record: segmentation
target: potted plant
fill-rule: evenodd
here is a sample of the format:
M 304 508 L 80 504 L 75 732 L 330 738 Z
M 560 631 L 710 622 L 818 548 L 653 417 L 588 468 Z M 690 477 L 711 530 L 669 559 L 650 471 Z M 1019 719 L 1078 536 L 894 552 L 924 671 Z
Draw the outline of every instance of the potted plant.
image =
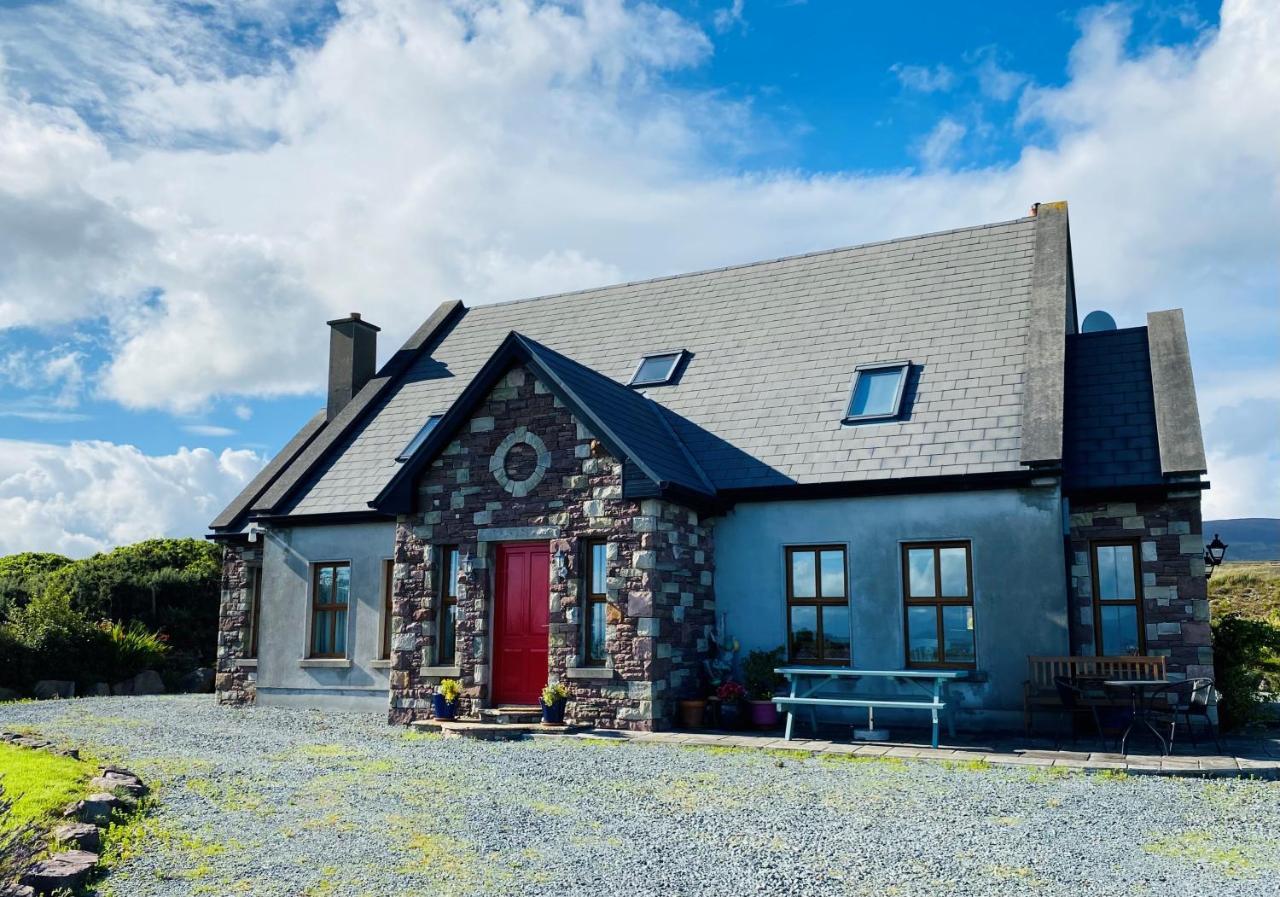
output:
M 462 684 L 456 679 L 447 678 L 441 680 L 432 697 L 433 715 L 437 720 L 451 720 L 455 717 L 462 690 Z
M 679 700 L 679 716 L 681 727 L 685 729 L 698 729 L 703 726 L 707 703 L 706 699 L 700 696 L 704 691 L 699 692 L 692 692 L 693 697 Z
M 742 684 L 731 679 L 723 682 L 717 690 L 716 696 L 719 701 L 722 727 L 731 729 L 740 727 L 742 721 L 741 706 L 747 695 L 746 690 Z
M 781 646 L 770 651 L 754 650 L 749 653 L 743 665 L 745 682 L 749 699 L 751 720 L 754 725 L 760 728 L 773 728 L 779 723 L 779 716 L 777 708 L 773 701 L 776 689 L 785 680 L 774 671 L 783 663 L 784 651 Z
M 558 683 L 548 683 L 541 692 L 540 700 L 543 724 L 562 725 L 564 721 L 565 710 L 569 692 L 565 685 Z

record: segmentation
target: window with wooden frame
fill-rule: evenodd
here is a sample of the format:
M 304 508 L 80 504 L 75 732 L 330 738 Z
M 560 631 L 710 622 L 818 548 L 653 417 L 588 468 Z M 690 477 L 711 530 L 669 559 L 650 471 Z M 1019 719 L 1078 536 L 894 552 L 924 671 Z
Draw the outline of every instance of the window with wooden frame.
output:
M 325 562 L 312 565 L 311 658 L 342 658 L 346 656 L 346 639 L 347 619 L 350 597 L 350 564 L 346 562 Z
M 584 666 L 605 666 L 606 658 L 607 596 L 606 591 L 607 567 L 607 543 L 603 541 L 588 541 L 583 544 L 584 568 L 584 636 L 582 662 Z
M 851 658 L 850 618 L 845 547 L 838 545 L 796 546 L 785 548 L 788 649 L 790 663 L 847 665 Z
M 258 648 L 261 608 L 262 567 L 258 566 L 248 567 L 249 583 L 249 596 L 250 604 L 247 624 L 248 628 L 245 639 L 245 649 L 242 655 L 244 659 L 256 659 L 258 655 Z
M 1091 546 L 1091 558 L 1095 636 L 1095 650 L 1099 656 L 1141 655 L 1144 651 L 1144 632 L 1140 584 L 1141 580 L 1139 544 L 1136 540 L 1109 540 L 1094 542 Z
M 905 543 L 902 548 L 903 589 L 905 605 L 906 666 L 911 667 L 940 668 L 973 668 L 976 660 L 976 647 L 973 602 L 972 569 L 969 542 Z
M 389 660 L 391 655 L 393 612 L 392 601 L 393 597 L 394 559 L 383 559 L 382 566 L 381 588 L 382 592 L 382 618 L 381 625 L 382 629 L 380 659 Z
M 437 594 L 439 607 L 436 648 L 437 664 L 447 666 L 455 663 L 459 560 L 459 549 L 455 546 L 441 546 L 439 550 L 440 574 L 437 585 Z

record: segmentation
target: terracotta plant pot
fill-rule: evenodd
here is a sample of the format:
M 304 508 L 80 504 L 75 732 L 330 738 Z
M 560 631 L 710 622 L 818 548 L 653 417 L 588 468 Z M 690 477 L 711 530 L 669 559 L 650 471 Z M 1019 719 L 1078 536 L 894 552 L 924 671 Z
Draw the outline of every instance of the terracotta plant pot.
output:
M 750 705 L 751 722 L 758 728 L 775 728 L 779 722 L 779 715 L 776 705 L 771 701 L 763 701 L 751 700 Z
M 681 700 L 679 704 L 679 714 L 682 727 L 686 729 L 696 729 L 702 727 L 706 708 L 706 700 Z

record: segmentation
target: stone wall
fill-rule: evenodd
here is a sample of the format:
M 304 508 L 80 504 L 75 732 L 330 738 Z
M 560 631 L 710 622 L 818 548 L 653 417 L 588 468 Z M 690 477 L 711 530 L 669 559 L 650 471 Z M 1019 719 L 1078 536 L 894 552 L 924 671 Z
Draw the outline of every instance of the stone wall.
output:
M 445 675 L 456 675 L 464 683 L 464 713 L 488 706 L 491 668 L 489 637 L 494 579 L 491 559 L 500 541 L 548 541 L 551 554 L 549 679 L 564 681 L 570 690 L 569 719 L 599 726 L 649 730 L 667 724 L 673 713 L 672 697 L 688 680 L 707 649 L 707 636 L 714 622 L 711 529 L 695 512 L 661 500 L 637 501 L 622 498 L 622 464 L 523 367 L 515 367 L 500 381 L 451 443 L 418 481 L 416 513 L 398 520 L 393 601 L 393 646 L 390 720 L 398 723 L 426 717 L 434 685 Z M 608 541 L 607 666 L 603 669 L 581 668 L 583 543 L 591 538 Z M 456 669 L 436 666 L 437 546 L 455 545 L 473 567 L 459 581 Z M 554 575 L 555 551 L 564 551 L 569 569 L 564 579 Z M 502 461 L 503 453 L 514 445 L 526 456 Z
M 1200 495 L 1193 493 L 1172 493 L 1170 497 L 1132 502 L 1071 502 L 1070 525 L 1072 602 L 1071 627 L 1073 654 L 1093 655 L 1095 644 L 1090 544 L 1095 540 L 1134 539 L 1139 541 L 1145 652 L 1151 656 L 1166 656 L 1171 678 L 1213 676 L 1214 669 L 1205 574 Z
M 225 544 L 223 557 L 215 682 L 216 700 L 224 704 L 241 704 L 252 703 L 256 697 L 255 671 L 241 663 L 247 646 L 252 598 L 252 568 L 262 566 L 262 552 L 259 544 Z

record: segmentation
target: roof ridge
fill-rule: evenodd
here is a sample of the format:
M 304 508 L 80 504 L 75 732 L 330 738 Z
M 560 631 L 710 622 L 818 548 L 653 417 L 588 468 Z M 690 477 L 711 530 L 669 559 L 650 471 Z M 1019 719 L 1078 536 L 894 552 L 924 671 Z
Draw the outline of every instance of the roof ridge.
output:
M 575 296 L 609 290 L 657 283 L 823 256 L 944 236 L 952 234 L 996 228 L 1036 220 L 1033 215 L 1008 220 L 948 229 L 920 234 L 855 244 L 767 259 L 708 268 L 635 280 L 617 282 L 609 284 L 535 296 L 481 303 L 467 307 L 473 311 Z

